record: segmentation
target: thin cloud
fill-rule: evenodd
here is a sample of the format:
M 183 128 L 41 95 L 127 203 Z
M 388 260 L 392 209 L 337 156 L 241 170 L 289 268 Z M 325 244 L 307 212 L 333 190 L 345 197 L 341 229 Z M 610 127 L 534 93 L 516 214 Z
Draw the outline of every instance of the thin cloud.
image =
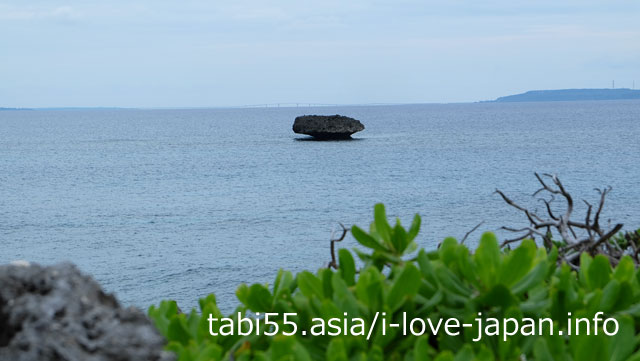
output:
M 5 20 L 22 21 L 48 19 L 76 20 L 82 17 L 82 14 L 73 7 L 69 6 L 44 7 L 40 6 L 15 6 L 3 4 L 0 4 L 0 19 Z

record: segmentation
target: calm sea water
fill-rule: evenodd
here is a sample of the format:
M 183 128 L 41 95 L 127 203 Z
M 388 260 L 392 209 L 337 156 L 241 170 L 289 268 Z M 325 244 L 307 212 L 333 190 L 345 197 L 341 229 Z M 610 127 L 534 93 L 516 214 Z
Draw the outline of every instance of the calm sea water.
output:
M 46 264 L 69 260 L 98 280 L 125 303 L 145 307 L 166 298 L 177 299 L 183 308 L 195 306 L 198 298 L 214 291 L 223 309 L 230 310 L 235 306 L 235 289 L 241 282 L 271 282 L 279 267 L 295 271 L 323 267 L 329 259 L 329 236 L 338 221 L 367 227 L 375 203 L 384 201 L 390 214 L 408 222 L 416 211 L 424 218 L 419 244 L 433 249 L 444 236 L 461 237 L 480 221 L 485 221 L 480 230 L 494 230 L 503 225 L 526 225 L 525 218 L 505 205 L 493 191 L 498 187 L 529 206 L 540 207 L 530 196 L 537 187 L 533 171 L 558 173 L 575 197 L 597 201 L 593 187 L 613 186 L 603 216 L 626 224 L 627 228 L 640 227 L 640 101 L 598 102 L 436 105 L 298 108 L 173 110 L 0 111 L 0 264 L 19 258 Z M 291 126 L 296 115 L 337 113 L 352 116 L 367 125 L 354 141 L 314 142 L 292 133 Z M 355 241 L 348 237 L 341 246 L 355 247 Z M 479 230 L 468 242 L 472 243 L 481 235 Z

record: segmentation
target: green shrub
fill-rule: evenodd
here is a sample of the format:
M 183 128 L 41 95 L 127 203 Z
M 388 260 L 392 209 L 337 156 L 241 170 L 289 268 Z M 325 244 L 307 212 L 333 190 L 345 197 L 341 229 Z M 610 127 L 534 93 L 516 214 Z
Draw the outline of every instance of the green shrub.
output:
M 249 319 L 253 329 L 269 330 L 263 316 L 266 312 L 295 313 L 288 321 L 296 321 L 298 332 L 292 336 L 282 335 L 293 328 L 280 317 L 276 320 L 280 331 L 277 335 L 210 335 L 208 317 L 223 318 L 213 295 L 200 300 L 200 312 L 180 313 L 174 301 L 163 301 L 158 307 L 152 306 L 148 313 L 169 342 L 167 348 L 176 352 L 181 360 L 407 360 L 461 361 L 466 360 L 639 360 L 637 328 L 640 311 L 640 275 L 628 255 L 613 269 L 604 254 L 593 258 L 583 253 L 578 272 L 565 264 L 557 267 L 557 250 L 548 252 L 528 239 L 511 251 L 501 251 L 494 235 L 489 232 L 483 235 L 474 254 L 452 238 L 445 239 L 436 251 L 418 250 L 414 240 L 420 228 L 420 218 L 416 216 L 408 231 L 398 221 L 393 227 L 388 223 L 383 205 L 376 205 L 373 222 L 368 232 L 354 226 L 350 231 L 364 250 L 354 251 L 364 264 L 358 272 L 352 252 L 345 249 L 339 250 L 339 269 L 321 269 L 314 273 L 305 271 L 294 275 L 281 269 L 271 286 L 261 284 L 241 285 L 236 294 L 241 304 L 230 317 L 238 322 L 238 316 Z M 302 335 L 301 330 L 310 330 L 320 319 L 343 318 L 346 311 L 348 318 L 360 317 L 368 328 L 377 314 L 389 323 L 401 322 L 404 313 L 408 319 L 431 320 L 435 326 L 439 318 L 456 318 L 462 323 L 473 323 L 473 328 L 463 328 L 457 336 L 428 332 L 421 336 L 403 335 L 401 329 L 387 327 L 384 335 L 379 319 L 370 337 L 349 335 L 325 336 Z M 529 320 L 552 319 L 554 334 L 524 336 L 484 335 L 479 341 L 477 318 L 483 318 L 483 328 L 494 318 L 501 323 L 518 321 L 522 324 Z M 605 336 L 602 321 L 596 330 L 592 323 L 589 336 L 583 327 L 581 334 L 568 336 L 569 311 L 574 318 L 592 318 L 600 311 L 618 321 L 619 329 L 615 336 Z M 215 323 L 213 331 L 219 334 L 221 323 Z

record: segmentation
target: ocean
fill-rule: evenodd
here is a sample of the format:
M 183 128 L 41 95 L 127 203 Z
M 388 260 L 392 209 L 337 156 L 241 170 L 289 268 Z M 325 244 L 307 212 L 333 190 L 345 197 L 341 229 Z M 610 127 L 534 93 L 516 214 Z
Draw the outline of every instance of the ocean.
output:
M 531 196 L 538 187 L 533 171 L 558 174 L 577 201 L 576 218 L 582 220 L 585 208 L 580 198 L 597 203 L 596 187 L 613 186 L 603 212 L 603 220 L 624 223 L 626 230 L 640 228 L 640 101 L 599 101 L 591 102 L 494 103 L 373 106 L 157 110 L 124 109 L 0 111 L 0 264 L 19 259 L 45 264 L 70 261 L 97 279 L 108 292 L 114 293 L 125 304 L 145 308 L 164 299 L 176 299 L 183 310 L 196 306 L 198 298 L 214 292 L 221 308 L 229 313 L 236 305 L 235 290 L 240 283 L 272 282 L 278 269 L 315 271 L 330 261 L 329 244 L 332 229 L 339 229 L 338 222 L 365 227 L 373 220 L 373 205 L 383 201 L 390 217 L 399 217 L 407 226 L 416 212 L 422 216 L 422 229 L 416 242 L 431 250 L 446 236 L 461 238 L 482 220 L 482 226 L 466 240 L 472 247 L 483 231 L 495 231 L 501 239 L 511 235 L 498 229 L 502 226 L 527 226 L 525 217 L 505 204 L 494 191 L 498 187 L 520 203 L 542 210 L 542 203 Z M 354 140 L 319 142 L 291 132 L 294 117 L 305 114 L 342 114 L 361 120 L 367 129 L 354 135 Z M 339 246 L 358 247 L 350 235 Z

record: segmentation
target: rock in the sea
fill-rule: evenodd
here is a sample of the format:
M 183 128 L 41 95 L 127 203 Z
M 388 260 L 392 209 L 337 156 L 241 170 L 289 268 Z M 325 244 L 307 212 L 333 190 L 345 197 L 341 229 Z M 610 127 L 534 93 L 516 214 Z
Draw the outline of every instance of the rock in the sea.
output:
M 122 308 L 113 295 L 105 293 L 93 279 L 80 273 L 74 265 L 66 264 L 47 267 L 22 262 L 0 267 L 0 360 L 23 361 L 42 361 L 55 360 L 66 361 L 149 360 L 174 360 L 173 355 L 163 350 L 165 341 L 142 311 L 134 308 Z
M 359 121 L 349 117 L 338 115 L 327 116 L 315 115 L 304 115 L 296 118 L 293 125 L 293 131 L 296 133 L 309 135 L 319 139 L 349 139 L 352 134 L 365 129 L 364 125 Z

